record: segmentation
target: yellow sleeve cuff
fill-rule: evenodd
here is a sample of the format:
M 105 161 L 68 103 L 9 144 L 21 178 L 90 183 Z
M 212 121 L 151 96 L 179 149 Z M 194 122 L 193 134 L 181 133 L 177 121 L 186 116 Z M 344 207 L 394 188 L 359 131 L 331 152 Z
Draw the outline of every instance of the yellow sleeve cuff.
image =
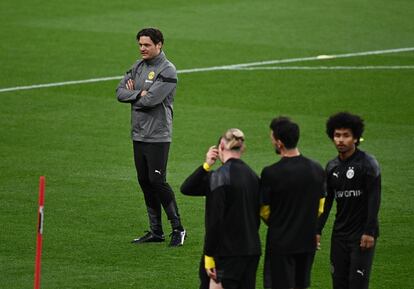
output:
M 321 198 L 319 202 L 318 217 L 324 212 L 324 208 L 325 198 Z
M 206 269 L 210 269 L 215 268 L 215 263 L 214 258 L 206 255 L 204 256 L 205 268 Z
M 262 207 L 261 205 L 260 211 L 260 215 L 262 219 L 266 222 L 267 222 L 270 216 L 270 206 L 268 205 L 263 205 Z
M 204 162 L 203 167 L 204 170 L 208 172 L 212 169 L 211 168 L 210 165 L 206 162 Z

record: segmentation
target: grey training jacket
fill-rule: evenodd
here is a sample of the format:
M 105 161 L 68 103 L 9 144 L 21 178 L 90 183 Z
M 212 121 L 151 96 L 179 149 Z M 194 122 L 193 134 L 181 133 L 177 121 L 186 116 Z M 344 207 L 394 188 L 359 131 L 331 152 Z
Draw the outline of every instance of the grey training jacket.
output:
M 158 56 L 150 60 L 141 60 L 137 61 L 121 80 L 116 90 L 116 93 L 118 101 L 131 104 L 131 136 L 133 141 L 150 142 L 171 142 L 172 134 L 173 106 L 173 102 L 176 90 L 177 80 L 177 74 L 175 66 L 167 60 L 163 50 Z M 135 90 L 128 90 L 125 85 L 129 78 L 135 80 Z M 148 91 L 147 95 L 141 97 L 140 93 L 144 90 Z

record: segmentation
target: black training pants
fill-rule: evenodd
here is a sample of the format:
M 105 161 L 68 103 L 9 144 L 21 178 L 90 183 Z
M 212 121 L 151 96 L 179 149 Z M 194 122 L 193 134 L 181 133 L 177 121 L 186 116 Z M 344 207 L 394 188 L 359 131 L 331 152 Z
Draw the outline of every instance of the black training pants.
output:
M 360 249 L 360 240 L 350 241 L 332 237 L 331 242 L 331 270 L 334 289 L 368 289 L 370 273 L 373 261 L 375 247 L 368 249 Z
M 171 224 L 173 229 L 182 229 L 177 206 L 173 190 L 166 181 L 166 172 L 170 143 L 151 143 L 134 141 L 133 144 L 135 167 L 136 167 L 138 181 L 143 192 L 147 209 L 151 231 L 158 234 L 162 235 L 163 233 L 161 218 L 161 206 L 163 207 Z

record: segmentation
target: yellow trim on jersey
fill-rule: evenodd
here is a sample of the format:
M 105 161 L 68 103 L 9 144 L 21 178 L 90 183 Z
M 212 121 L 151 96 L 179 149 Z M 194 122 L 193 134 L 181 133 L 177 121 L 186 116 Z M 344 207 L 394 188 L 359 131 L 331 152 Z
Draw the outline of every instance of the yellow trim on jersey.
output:
M 260 211 L 260 215 L 262 219 L 266 222 L 267 222 L 270 216 L 270 206 L 268 205 L 263 205 L 262 207 L 261 205 Z
M 324 208 L 325 198 L 321 198 L 319 202 L 318 217 L 324 212 Z
M 214 258 L 206 255 L 204 257 L 205 267 L 206 269 L 210 269 L 215 268 L 215 263 Z

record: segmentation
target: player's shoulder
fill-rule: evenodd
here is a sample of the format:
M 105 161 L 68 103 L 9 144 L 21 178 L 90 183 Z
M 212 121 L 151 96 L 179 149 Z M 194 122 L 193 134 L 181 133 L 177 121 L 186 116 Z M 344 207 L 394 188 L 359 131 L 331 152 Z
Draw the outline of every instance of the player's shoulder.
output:
M 365 168 L 368 174 L 375 176 L 381 175 L 380 174 L 380 167 L 378 162 L 375 156 L 364 151 L 359 151 L 360 153 L 360 160 L 362 164 Z
M 323 168 L 321 164 L 317 161 L 308 157 L 302 155 L 303 159 L 305 159 L 310 165 L 316 169 L 321 170 L 323 170 Z
M 230 160 L 230 165 L 231 167 L 236 169 L 237 170 L 241 170 L 245 172 L 250 172 L 248 173 L 255 175 L 257 178 L 257 175 L 255 171 L 244 161 L 241 159 L 234 159 Z M 227 165 L 227 162 L 226 163 Z
M 211 173 L 210 178 L 210 188 L 213 192 L 216 188 L 230 184 L 230 164 L 226 163 L 219 168 Z
M 270 175 L 274 175 L 275 171 L 277 171 L 280 164 L 278 163 L 280 162 L 275 162 L 277 163 L 274 163 L 264 167 L 262 170 L 261 175 L 262 178 Z
M 328 172 L 328 173 L 334 169 L 338 166 L 340 165 L 340 161 L 338 157 L 336 155 L 336 157 L 332 159 L 329 161 L 328 162 L 325 168 L 326 172 Z

